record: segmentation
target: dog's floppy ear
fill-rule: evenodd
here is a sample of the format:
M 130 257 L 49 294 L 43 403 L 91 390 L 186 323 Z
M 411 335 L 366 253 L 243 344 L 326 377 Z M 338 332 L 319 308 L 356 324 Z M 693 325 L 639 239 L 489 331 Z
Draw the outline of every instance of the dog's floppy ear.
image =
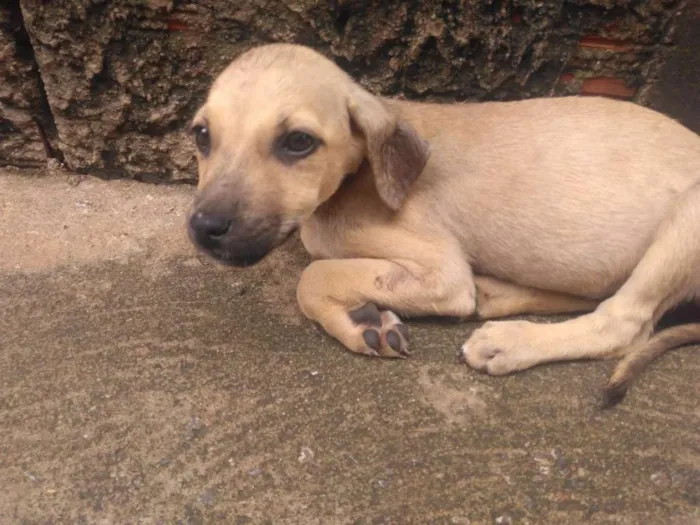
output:
M 348 106 L 352 126 L 364 135 L 367 151 L 367 158 L 373 172 L 377 192 L 384 203 L 394 211 L 398 210 L 404 201 L 412 184 L 424 169 L 430 155 L 429 144 L 420 137 L 412 126 L 392 113 L 378 98 L 358 87 L 354 91 Z

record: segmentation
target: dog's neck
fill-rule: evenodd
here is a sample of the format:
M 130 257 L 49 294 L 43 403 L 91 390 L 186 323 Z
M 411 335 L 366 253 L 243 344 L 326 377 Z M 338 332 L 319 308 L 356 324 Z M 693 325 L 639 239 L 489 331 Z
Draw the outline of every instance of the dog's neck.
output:
M 322 218 L 332 216 L 341 209 L 345 209 L 350 202 L 358 199 L 369 200 L 377 200 L 377 204 L 382 204 L 377 193 L 371 168 L 368 161 L 364 160 L 356 171 L 345 175 L 337 190 L 332 194 L 330 198 L 320 205 L 316 210 L 313 215 L 318 218 Z
M 323 203 L 309 216 L 302 220 L 299 229 L 302 242 L 306 250 L 315 258 L 332 258 L 340 256 L 344 249 L 344 245 L 352 230 L 363 228 L 367 221 L 381 221 L 383 215 L 393 213 L 380 199 L 376 189 L 371 168 L 363 163 L 358 171 L 347 175 L 338 188 L 328 200 Z

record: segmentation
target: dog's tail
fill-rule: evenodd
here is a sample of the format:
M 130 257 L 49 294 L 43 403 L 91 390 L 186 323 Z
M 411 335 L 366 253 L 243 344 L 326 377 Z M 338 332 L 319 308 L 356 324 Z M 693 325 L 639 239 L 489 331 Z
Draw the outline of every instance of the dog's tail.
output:
M 603 407 L 607 408 L 617 405 L 624 397 L 630 385 L 649 363 L 667 351 L 678 347 L 700 342 L 700 323 L 694 323 L 671 327 L 656 334 L 647 341 L 630 349 L 629 353 L 619 362 L 603 391 Z

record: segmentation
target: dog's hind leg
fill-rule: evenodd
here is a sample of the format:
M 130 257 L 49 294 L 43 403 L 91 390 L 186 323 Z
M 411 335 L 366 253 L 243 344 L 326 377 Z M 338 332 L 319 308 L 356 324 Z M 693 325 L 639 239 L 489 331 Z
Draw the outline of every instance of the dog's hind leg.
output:
M 500 375 L 528 368 L 544 362 L 579 359 L 600 359 L 621 356 L 626 348 L 643 343 L 650 337 L 655 324 L 666 311 L 682 301 L 693 297 L 700 288 L 700 184 L 696 184 L 678 197 L 659 226 L 649 247 L 629 278 L 613 296 L 600 304 L 595 311 L 572 320 L 551 324 L 540 324 L 523 321 L 489 322 L 474 332 L 461 350 L 468 365 L 495 375 Z
M 506 282 L 490 277 L 475 275 L 474 280 L 477 291 L 476 317 L 483 320 L 500 318 L 519 315 L 546 315 L 580 313 L 593 311 L 600 301 L 593 300 L 569 295 L 526 287 Z

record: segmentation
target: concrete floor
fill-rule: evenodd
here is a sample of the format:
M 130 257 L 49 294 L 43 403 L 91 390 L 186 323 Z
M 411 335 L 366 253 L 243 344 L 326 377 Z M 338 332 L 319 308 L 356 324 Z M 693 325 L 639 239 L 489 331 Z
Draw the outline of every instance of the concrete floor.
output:
M 597 408 L 598 394 L 612 363 L 577 363 L 543 367 L 506 378 L 490 378 L 456 363 L 455 352 L 474 325 L 413 323 L 414 358 L 401 362 L 356 357 L 301 319 L 294 302 L 294 285 L 307 257 L 294 241 L 257 267 L 245 271 L 225 270 L 196 255 L 184 235 L 183 218 L 192 189 L 84 179 L 59 174 L 41 179 L 3 170 L 0 175 L 0 523 L 5 524 L 333 524 L 700 524 L 700 353 L 684 349 L 661 358 L 642 378 L 619 408 L 603 413 Z

